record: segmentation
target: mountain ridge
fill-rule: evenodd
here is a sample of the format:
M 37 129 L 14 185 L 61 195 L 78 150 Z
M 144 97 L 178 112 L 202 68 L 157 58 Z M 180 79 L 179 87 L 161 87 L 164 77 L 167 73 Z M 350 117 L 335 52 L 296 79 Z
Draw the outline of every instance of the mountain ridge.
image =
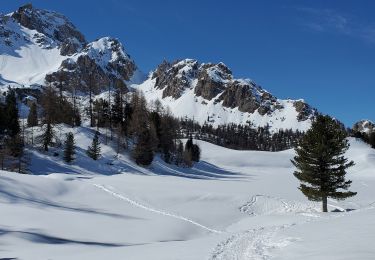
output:
M 249 124 L 255 127 L 263 126 L 269 126 L 273 132 L 279 129 L 307 130 L 318 111 L 302 100 L 285 100 L 279 99 L 250 79 L 239 79 L 234 77 L 231 70 L 223 63 L 200 63 L 194 59 L 185 59 L 174 62 L 163 62 L 146 77 L 138 67 L 119 40 L 111 37 L 104 37 L 91 42 L 87 42 L 84 35 L 63 15 L 50 11 L 35 8 L 30 4 L 26 4 L 11 14 L 0 16 L 0 86 L 27 87 L 50 85 L 68 91 L 78 91 L 84 95 L 90 90 L 96 95 L 109 88 L 122 86 L 126 91 L 140 90 L 144 92 L 146 97 L 149 102 L 160 99 L 165 106 L 169 106 L 173 114 L 178 117 L 188 117 L 196 120 L 202 124 L 211 124 L 215 126 L 231 123 L 242 124 Z

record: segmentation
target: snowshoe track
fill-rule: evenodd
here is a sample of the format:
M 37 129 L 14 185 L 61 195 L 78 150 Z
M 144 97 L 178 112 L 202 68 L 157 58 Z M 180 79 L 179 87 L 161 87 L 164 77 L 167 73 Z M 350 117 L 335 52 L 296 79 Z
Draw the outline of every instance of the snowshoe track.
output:
M 177 219 L 184 221 L 210 232 L 218 234 L 223 233 L 223 231 L 220 231 L 206 226 L 186 217 L 172 213 L 161 210 L 146 206 L 119 193 L 107 188 L 103 185 L 97 184 L 93 184 L 94 186 L 103 191 L 109 194 L 130 204 L 134 206 L 153 213 L 169 217 Z

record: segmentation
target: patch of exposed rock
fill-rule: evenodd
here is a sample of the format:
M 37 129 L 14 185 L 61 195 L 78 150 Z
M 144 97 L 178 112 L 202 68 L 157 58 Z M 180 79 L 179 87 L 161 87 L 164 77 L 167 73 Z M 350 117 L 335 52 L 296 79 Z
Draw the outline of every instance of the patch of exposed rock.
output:
M 303 101 L 302 100 L 298 100 L 294 102 L 293 105 L 298 113 L 297 119 L 300 121 L 304 121 L 316 115 L 316 110 L 314 109 L 309 105 Z

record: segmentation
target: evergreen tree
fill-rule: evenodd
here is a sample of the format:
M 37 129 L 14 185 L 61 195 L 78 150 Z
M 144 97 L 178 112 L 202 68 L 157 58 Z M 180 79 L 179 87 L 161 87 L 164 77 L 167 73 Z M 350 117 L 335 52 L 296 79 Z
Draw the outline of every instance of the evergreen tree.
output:
M 153 160 L 154 154 L 154 148 L 152 142 L 152 136 L 151 131 L 147 129 L 143 129 L 140 133 L 137 134 L 137 142 L 132 153 L 132 155 L 135 161 L 138 165 L 141 165 L 146 166 L 151 164 Z
M 16 99 L 16 95 L 14 90 L 10 90 L 7 95 L 6 98 L 6 103 L 5 120 L 6 118 L 5 125 L 7 130 L 7 134 L 11 137 L 13 137 L 20 133 L 20 129 L 19 120 L 17 103 Z
M 166 163 L 171 163 L 172 156 L 176 149 L 174 141 L 177 139 L 177 123 L 175 119 L 170 115 L 168 114 L 164 114 L 161 119 L 160 130 L 159 144 L 160 148 L 159 148 L 162 154 L 162 157 Z
M 27 123 L 28 127 L 34 127 L 38 125 L 38 124 L 37 107 L 35 102 L 33 102 L 31 106 L 27 120 Z
M 55 136 L 55 131 L 54 133 L 53 127 L 50 121 L 47 121 L 47 122 L 44 127 L 45 128 L 44 131 L 40 137 L 41 141 L 42 141 L 43 149 L 46 151 L 48 151 L 49 147 L 52 144 L 54 136 Z
M 130 131 L 133 137 L 135 145 L 133 151 L 132 155 L 137 164 L 143 165 L 145 166 L 151 164 L 157 144 L 155 129 L 149 117 L 149 112 L 147 109 L 147 103 L 143 95 L 139 93 L 134 93 L 132 101 L 133 111 L 132 118 L 130 126 Z
M 15 167 L 20 174 L 22 170 L 22 158 L 24 154 L 24 146 L 23 141 L 20 135 L 18 134 L 15 136 L 9 137 L 6 141 L 7 150 L 9 155 L 17 159 L 16 161 L 16 165 Z
M 293 174 L 301 183 L 299 188 L 302 192 L 309 200 L 318 201 L 322 201 L 323 212 L 327 212 L 327 198 L 342 199 L 356 195 L 356 192 L 347 191 L 351 184 L 351 180 L 345 180 L 346 169 L 354 165 L 353 161 L 348 162 L 348 159 L 343 156 L 349 147 L 347 139 L 347 134 L 340 124 L 330 117 L 319 115 L 313 123 L 311 128 L 300 141 L 298 147 L 295 149 L 297 154 L 292 162 L 297 169 Z
M 72 132 L 70 132 L 66 134 L 65 146 L 64 151 L 64 161 L 68 163 L 72 162 L 75 158 L 74 159 L 75 151 L 75 143 L 74 136 Z
M 87 152 L 86 152 L 88 156 L 94 160 L 98 160 L 101 154 L 101 149 L 99 139 L 99 133 L 97 130 L 96 132 L 92 142 L 91 146 L 88 147 Z
M 74 120 L 73 118 L 74 122 L 74 126 L 81 126 L 82 121 L 81 120 L 81 116 L 79 111 L 76 107 L 74 110 L 74 116 L 73 114 Z

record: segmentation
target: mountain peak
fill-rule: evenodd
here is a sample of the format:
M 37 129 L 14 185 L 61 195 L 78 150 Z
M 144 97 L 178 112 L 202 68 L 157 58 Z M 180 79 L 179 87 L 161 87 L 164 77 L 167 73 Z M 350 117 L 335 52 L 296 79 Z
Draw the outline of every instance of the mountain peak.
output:
M 368 134 L 372 132 L 375 132 L 375 123 L 369 120 L 360 120 L 354 124 L 353 129 L 355 132 L 359 132 Z
M 11 17 L 16 21 L 22 26 L 30 30 L 34 30 L 43 35 L 48 37 L 56 42 L 57 45 L 61 47 L 61 55 L 70 55 L 78 50 L 83 47 L 86 43 L 85 38 L 69 20 L 68 18 L 63 15 L 56 12 L 41 9 L 37 9 L 32 6 L 32 4 L 27 4 L 22 6 L 16 11 L 11 14 Z

